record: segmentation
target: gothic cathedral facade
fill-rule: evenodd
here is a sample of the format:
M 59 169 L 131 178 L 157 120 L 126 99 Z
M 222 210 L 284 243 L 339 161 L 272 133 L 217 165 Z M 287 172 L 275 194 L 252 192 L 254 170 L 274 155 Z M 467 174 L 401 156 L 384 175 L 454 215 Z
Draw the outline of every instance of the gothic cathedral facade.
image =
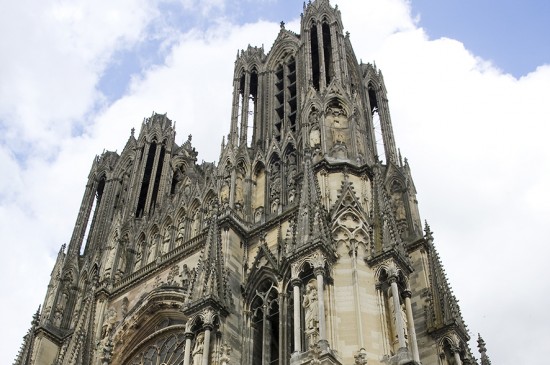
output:
M 230 132 L 223 142 L 218 163 L 198 163 L 190 137 L 181 145 L 176 144 L 173 123 L 166 115 L 155 114 L 144 120 L 138 135 L 131 134 L 121 154 L 106 151 L 93 162 L 70 243 L 59 251 L 43 305 L 35 316 L 14 364 L 67 365 L 194 365 L 401 364 L 447 365 L 478 364 L 468 345 L 469 334 L 444 273 L 428 226 L 421 223 L 410 167 L 401 158 L 396 147 L 382 73 L 372 64 L 357 63 L 348 34 L 344 33 L 339 10 L 324 0 L 317 0 L 304 5 L 300 35 L 285 29 L 284 22 L 270 52 L 252 46 L 238 53 L 235 65 Z M 490 364 L 480 338 L 481 364 Z M 374 133 L 379 131 L 383 142 L 377 144 Z

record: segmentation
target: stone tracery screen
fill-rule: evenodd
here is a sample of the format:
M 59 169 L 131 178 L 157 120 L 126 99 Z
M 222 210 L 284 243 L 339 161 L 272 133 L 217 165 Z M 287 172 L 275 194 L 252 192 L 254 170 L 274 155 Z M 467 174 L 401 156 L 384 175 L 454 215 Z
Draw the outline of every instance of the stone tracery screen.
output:
M 154 339 L 144 346 L 134 355 L 130 361 L 127 361 L 125 365 L 179 365 L 183 363 L 184 357 L 184 351 L 185 339 L 183 333 L 174 333 Z

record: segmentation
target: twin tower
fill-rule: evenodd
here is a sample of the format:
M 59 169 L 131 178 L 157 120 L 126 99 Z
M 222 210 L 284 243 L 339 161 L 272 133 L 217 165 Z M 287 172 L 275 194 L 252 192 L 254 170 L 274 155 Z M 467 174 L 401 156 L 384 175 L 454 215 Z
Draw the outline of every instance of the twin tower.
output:
M 283 22 L 273 47 L 266 55 L 262 48 L 249 47 L 236 55 L 230 132 L 222 144 L 219 162 L 198 164 L 190 136 L 182 145 L 176 144 L 173 125 L 166 115 L 155 114 L 144 120 L 137 138 L 133 131 L 121 153 L 106 152 L 94 159 L 70 243 L 60 250 L 43 305 L 34 318 L 15 364 L 172 365 L 422 364 L 445 365 L 478 364 L 469 347 L 469 335 L 435 249 L 430 228 L 421 224 L 410 168 L 396 150 L 382 73 L 372 65 L 358 63 L 338 12 L 327 0 L 318 0 L 303 6 L 300 35 L 285 29 Z M 490 364 L 480 337 L 481 365 Z

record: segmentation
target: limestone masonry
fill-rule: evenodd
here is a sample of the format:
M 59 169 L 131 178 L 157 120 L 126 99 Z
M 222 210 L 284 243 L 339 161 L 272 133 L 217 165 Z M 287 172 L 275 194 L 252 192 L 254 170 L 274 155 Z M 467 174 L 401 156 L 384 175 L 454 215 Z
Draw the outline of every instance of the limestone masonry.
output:
M 285 29 L 284 22 L 270 52 L 252 46 L 238 53 L 235 65 L 230 132 L 223 142 L 218 163 L 198 163 L 191 138 L 177 146 L 172 122 L 166 115 L 155 114 L 145 119 L 137 136 L 132 132 L 121 153 L 105 152 L 93 162 L 70 243 L 60 249 L 43 304 L 35 316 L 14 364 L 173 365 L 418 364 L 431 365 L 490 364 L 483 340 L 479 338 L 480 362 L 475 359 L 468 344 L 469 335 L 437 254 L 429 226 L 421 223 L 411 171 L 396 148 L 382 73 L 374 65 L 358 63 L 338 12 L 327 0 L 317 0 L 303 6 L 300 35 Z M 381 135 L 379 144 L 374 133 Z

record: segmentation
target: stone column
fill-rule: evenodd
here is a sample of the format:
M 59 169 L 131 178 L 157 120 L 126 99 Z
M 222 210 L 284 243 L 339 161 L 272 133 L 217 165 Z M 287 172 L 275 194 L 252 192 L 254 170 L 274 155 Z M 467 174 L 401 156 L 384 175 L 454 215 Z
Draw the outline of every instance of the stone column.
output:
M 301 352 L 301 330 L 300 326 L 301 322 L 300 320 L 301 312 L 300 287 L 301 281 L 297 278 L 292 280 L 293 289 L 294 311 L 294 348 L 295 352 Z
M 212 327 L 211 325 L 205 325 L 204 335 L 203 356 L 202 361 L 202 365 L 208 365 L 209 363 L 210 342 L 210 338 Z M 193 365 L 197 365 L 199 364 L 195 364 Z
M 184 356 L 184 360 L 183 365 L 189 365 L 190 363 L 191 349 L 191 342 L 193 335 L 193 333 L 191 332 L 187 332 L 186 330 L 185 335 L 185 343 Z
M 399 297 L 399 293 L 396 280 L 396 277 L 391 277 L 389 278 L 391 286 L 392 296 L 394 307 L 394 312 L 393 314 L 395 318 L 396 328 L 398 338 L 399 348 L 406 348 L 406 344 L 404 334 L 404 326 L 402 318 L 398 311 L 400 311 L 401 307 Z
M 325 62 L 324 55 L 324 43 L 322 30 L 322 26 L 323 26 L 322 22 L 317 22 L 317 37 L 318 45 L 319 67 L 319 89 L 322 90 L 327 86 L 326 83 Z
M 326 323 L 325 318 L 324 295 L 324 268 L 320 267 L 315 268 L 315 273 L 317 281 L 317 293 L 318 297 L 319 321 L 318 325 L 319 327 L 319 341 L 326 341 Z
M 408 330 L 413 358 L 417 363 L 420 363 L 418 347 L 416 335 L 411 302 L 411 296 L 412 294 L 410 290 L 406 290 L 403 292 L 403 296 L 405 303 L 406 313 L 408 325 Z
M 286 316 L 281 315 L 281 313 L 286 313 L 286 295 L 282 293 L 281 289 L 278 296 L 279 300 L 279 333 L 278 331 L 279 336 L 278 340 L 280 345 L 287 342 L 284 340 L 285 318 Z M 284 351 L 286 346 L 279 346 L 279 350 L 278 354 L 280 363 L 284 357 Z

